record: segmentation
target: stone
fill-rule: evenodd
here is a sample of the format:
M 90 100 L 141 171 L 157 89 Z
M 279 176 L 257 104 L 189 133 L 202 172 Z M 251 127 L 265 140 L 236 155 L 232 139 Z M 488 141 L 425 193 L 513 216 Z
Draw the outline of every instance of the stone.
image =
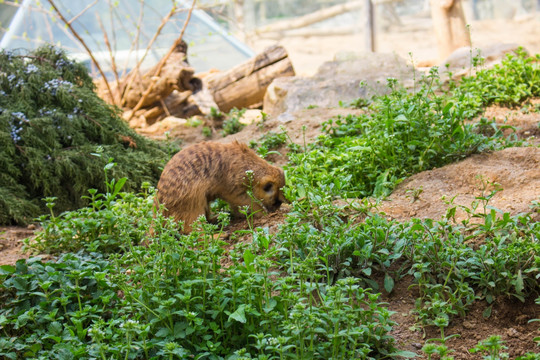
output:
M 406 86 L 412 85 L 412 80 L 415 74 L 413 67 L 407 64 L 405 60 L 394 54 L 372 53 L 361 53 L 345 52 L 336 54 L 334 61 L 324 63 L 313 77 L 308 78 L 300 77 L 287 77 L 275 79 L 268 88 L 264 98 L 263 111 L 272 117 L 285 116 L 299 110 L 311 107 L 330 108 L 339 106 L 361 98 L 368 99 L 375 95 L 381 95 L 389 92 L 387 85 L 387 78 L 395 78 Z
M 462 47 L 456 50 L 438 66 L 441 73 L 451 72 L 456 76 L 460 76 L 470 72 L 473 62 L 473 58 L 479 56 L 485 59 L 485 62 L 482 66 L 482 68 L 488 68 L 501 61 L 506 55 L 508 53 L 516 52 L 520 45 L 513 43 L 495 43 L 490 45 L 478 48 Z
M 144 129 L 144 134 L 162 134 L 168 131 L 181 127 L 186 127 L 188 123 L 188 119 L 179 118 L 172 116 L 168 116 L 162 120 L 157 122 L 150 126 Z
M 249 125 L 260 121 L 263 119 L 262 111 L 258 109 L 246 109 L 243 115 L 240 117 L 239 122 L 245 125 Z

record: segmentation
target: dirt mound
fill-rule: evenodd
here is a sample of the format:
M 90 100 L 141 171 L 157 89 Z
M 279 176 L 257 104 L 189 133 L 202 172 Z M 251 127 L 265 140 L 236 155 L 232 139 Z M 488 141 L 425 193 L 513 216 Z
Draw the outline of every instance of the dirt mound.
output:
M 394 192 L 381 204 L 380 209 L 397 220 L 405 220 L 413 217 L 438 219 L 445 214 L 449 205 L 442 200 L 443 195 L 448 201 L 452 199 L 454 204 L 470 207 L 475 198 L 490 195 L 491 191 L 495 189 L 495 183 L 500 185 L 502 191 L 497 192 L 489 202 L 490 205 L 502 211 L 514 214 L 530 211 L 531 201 L 540 200 L 540 148 L 524 147 L 522 148 L 510 148 L 497 152 L 474 155 L 462 161 L 439 168 L 413 175 L 398 186 Z M 467 215 L 461 209 L 456 216 L 456 220 L 461 220 Z

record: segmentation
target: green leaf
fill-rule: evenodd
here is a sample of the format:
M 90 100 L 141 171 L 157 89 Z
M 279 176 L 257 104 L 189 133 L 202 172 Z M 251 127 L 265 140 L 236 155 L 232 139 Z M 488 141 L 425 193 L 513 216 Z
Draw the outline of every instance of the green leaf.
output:
M 245 304 L 241 304 L 235 312 L 229 315 L 229 320 L 232 319 L 233 319 L 241 323 L 246 323 L 247 320 L 245 314 Z
M 115 163 L 111 162 L 109 163 L 104 166 L 104 170 L 106 170 L 106 171 L 111 169 L 111 168 L 115 166 Z
M 264 308 L 263 309 L 265 313 L 269 313 L 271 311 L 276 307 L 277 303 L 277 302 L 274 298 L 270 298 L 265 304 Z
M 243 256 L 245 264 L 246 267 L 249 272 L 254 272 L 253 262 L 256 256 L 248 249 L 247 248 L 244 252 Z
M 123 177 L 115 184 L 114 189 L 114 193 L 115 195 L 118 194 L 123 187 L 127 180 L 127 177 Z
M 408 121 L 407 117 L 403 114 L 399 114 L 399 115 L 395 117 L 395 121 L 398 122 L 406 122 Z
M 454 105 L 453 102 L 448 102 L 445 107 L 444 107 L 442 112 L 444 113 L 442 114 L 447 114 L 449 111 L 453 106 Z
M 26 279 L 19 277 L 15 277 L 17 278 L 12 278 L 11 284 L 13 284 L 13 287 L 20 291 L 27 291 L 28 283 Z
M 164 327 L 165 328 L 162 328 L 156 332 L 155 336 L 159 338 L 164 338 L 170 335 L 170 330 L 168 328 Z
M 7 275 L 15 273 L 16 269 L 14 266 L 8 265 L 0 265 L 0 275 Z
M 488 318 L 491 316 L 492 310 L 492 305 L 489 306 L 483 311 L 482 316 L 487 319 Z
M 419 355 L 415 353 L 410 351 L 396 351 L 398 352 L 393 352 L 389 354 L 386 355 L 386 357 L 391 358 L 401 357 L 408 358 L 415 358 Z
M 386 273 L 384 280 L 384 286 L 385 290 L 389 293 L 392 292 L 392 291 L 394 287 L 394 281 L 392 277 L 387 274 Z

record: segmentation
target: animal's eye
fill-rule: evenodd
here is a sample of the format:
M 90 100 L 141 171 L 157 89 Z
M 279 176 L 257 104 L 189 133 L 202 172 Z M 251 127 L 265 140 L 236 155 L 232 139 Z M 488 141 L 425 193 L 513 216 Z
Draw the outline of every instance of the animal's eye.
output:
M 272 183 L 268 183 L 264 186 L 263 190 L 266 192 L 270 192 L 272 190 L 273 186 L 273 184 Z

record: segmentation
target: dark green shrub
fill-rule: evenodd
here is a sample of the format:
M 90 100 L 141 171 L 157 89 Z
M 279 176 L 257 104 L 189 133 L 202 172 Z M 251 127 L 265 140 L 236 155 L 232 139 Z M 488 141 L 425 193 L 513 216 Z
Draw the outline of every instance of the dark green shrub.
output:
M 117 109 L 108 105 L 95 94 L 93 82 L 83 64 L 70 61 L 62 51 L 51 47 L 44 47 L 24 56 L 6 51 L 0 52 L 0 224 L 25 223 L 46 210 L 42 197 L 56 196 L 56 209 L 60 211 L 77 208 L 85 204 L 85 200 L 80 198 L 91 188 L 104 190 L 105 176 L 103 169 L 111 157 L 118 163 L 110 174 L 117 178 L 127 176 L 131 181 L 125 189 L 137 189 L 145 180 L 154 184 L 159 177 L 162 166 L 169 156 L 158 144 L 137 135 L 120 117 Z

